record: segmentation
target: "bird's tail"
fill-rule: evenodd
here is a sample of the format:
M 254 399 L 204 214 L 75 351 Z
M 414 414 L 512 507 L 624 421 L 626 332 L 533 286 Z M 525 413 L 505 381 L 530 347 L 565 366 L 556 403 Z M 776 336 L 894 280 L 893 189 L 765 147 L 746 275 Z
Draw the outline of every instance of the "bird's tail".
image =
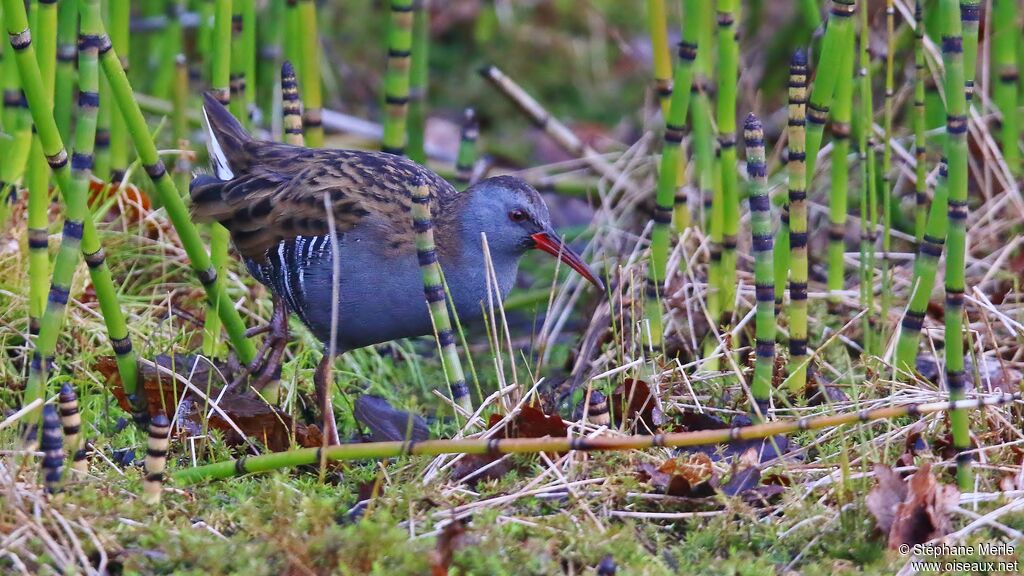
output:
M 225 181 L 233 179 L 235 174 L 246 169 L 250 161 L 249 155 L 246 150 L 253 140 L 238 121 L 211 93 L 204 93 L 204 122 L 207 133 L 207 145 L 211 164 L 217 177 Z

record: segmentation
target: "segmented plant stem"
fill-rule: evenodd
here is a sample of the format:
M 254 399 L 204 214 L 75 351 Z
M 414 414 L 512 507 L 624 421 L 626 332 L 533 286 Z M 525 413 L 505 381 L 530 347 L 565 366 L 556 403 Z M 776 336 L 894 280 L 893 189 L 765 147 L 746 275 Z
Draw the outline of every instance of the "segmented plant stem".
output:
M 853 33 L 852 15 L 856 12 L 856 0 L 832 0 L 827 26 L 822 44 L 822 51 L 810 96 L 807 111 L 807 131 L 806 135 L 807 161 L 807 182 L 809 188 L 813 180 L 817 154 L 820 148 L 829 109 L 833 96 L 837 89 L 837 84 L 845 70 L 842 65 L 843 59 L 847 53 L 852 53 L 851 40 Z
M 873 97 L 870 64 L 870 29 L 866 10 L 860 12 L 859 57 L 857 72 L 860 100 L 859 120 L 856 124 L 861 177 L 860 228 L 860 308 L 867 310 L 862 319 L 863 349 L 869 355 L 877 355 L 879 343 L 877 311 L 874 304 L 875 288 L 875 252 L 878 220 L 875 139 L 873 132 Z
M 662 114 L 667 118 L 669 111 L 670 100 L 673 90 L 673 73 L 668 42 L 666 8 L 664 0 L 647 0 L 647 11 L 653 62 L 654 84 L 655 92 L 662 110 Z M 684 18 L 690 15 L 684 12 Z
M 415 442 L 389 442 L 346 444 L 321 448 L 309 448 L 249 457 L 179 470 L 170 476 L 178 486 L 187 486 L 206 481 L 317 463 L 323 460 L 385 459 L 414 455 L 465 454 L 499 454 L 582 451 L 619 451 L 671 447 L 702 446 L 766 438 L 776 435 L 905 417 L 913 417 L 956 409 L 979 410 L 985 407 L 1007 405 L 1022 398 L 1019 392 L 956 402 L 941 402 L 903 405 L 792 420 L 781 420 L 744 427 L 651 435 L 541 438 L 434 440 Z
M 918 246 L 922 241 L 926 229 L 928 205 L 927 184 L 927 144 L 925 138 L 926 110 L 925 105 L 925 82 L 928 75 L 925 65 L 924 52 L 924 23 L 922 13 L 921 0 L 917 0 L 915 4 L 915 33 L 914 51 L 915 73 L 914 77 L 913 124 L 915 151 L 915 237 Z
M 473 169 L 477 156 L 477 142 L 479 135 L 479 125 L 473 108 L 465 108 L 460 134 L 460 143 L 457 156 L 455 182 L 457 189 L 464 190 L 470 183 Z
M 684 23 L 677 62 L 673 75 L 673 84 L 679 88 L 673 91 L 666 120 L 663 146 L 656 189 L 654 224 L 651 235 L 651 258 L 648 270 L 646 297 L 646 314 L 650 327 L 650 342 L 654 349 L 660 349 L 662 340 L 662 330 L 660 295 L 664 293 L 675 195 L 683 151 L 681 145 L 684 135 L 691 91 L 683 88 L 691 86 L 693 64 L 697 54 L 697 30 L 699 23 L 696 18 L 684 18 Z M 697 0 L 685 0 L 684 6 L 692 6 Z
M 430 207 L 430 193 L 428 185 L 422 176 L 418 176 L 411 189 L 413 202 L 412 214 L 416 236 L 417 251 L 422 274 L 424 290 L 431 317 L 452 399 L 463 408 L 472 413 L 472 403 L 455 342 L 447 305 L 447 300 L 434 239 Z
M 806 52 L 799 50 L 792 57 L 790 65 L 788 100 L 788 181 L 789 191 L 791 267 L 789 289 L 789 357 L 787 384 L 791 393 L 798 394 L 805 388 L 807 371 L 808 309 L 807 293 L 808 273 L 808 214 L 807 201 L 805 135 L 808 71 Z
M 71 468 L 80 472 L 86 472 L 88 467 L 88 461 L 85 456 L 84 442 L 81 436 L 82 420 L 77 395 L 70 383 L 65 383 L 62 387 L 58 399 L 58 406 L 64 441 L 72 460 Z
M 4 130 L 10 139 L 0 139 L 0 153 L 5 160 L 0 165 L 0 226 L 6 225 L 10 208 L 17 198 L 17 182 L 22 179 L 25 172 L 33 138 L 31 117 L 24 94 L 21 87 L 16 58 L 11 54 L 12 50 L 7 47 L 2 64 L 3 111 L 2 116 Z
M 71 169 L 73 192 L 76 196 L 87 197 L 89 192 L 99 103 L 99 73 L 98 56 L 100 45 L 101 16 L 97 6 L 82 4 L 80 8 L 81 18 L 81 33 L 79 37 L 79 90 L 75 148 L 71 161 Z M 138 375 L 137 360 L 129 335 L 126 321 L 102 246 L 94 230 L 91 219 L 87 219 L 81 247 L 90 275 L 124 387 L 132 407 L 133 418 L 137 424 L 144 425 L 148 415 L 145 408 L 146 396 L 136 392 Z
M 892 222 L 891 203 L 893 185 L 892 178 L 892 145 L 895 89 L 894 84 L 895 20 L 895 8 L 893 0 L 886 0 L 886 28 L 887 50 L 885 61 L 884 115 L 883 120 L 884 135 L 882 165 L 882 248 L 881 269 L 882 287 L 880 301 L 879 347 L 884 341 L 888 325 L 889 310 L 891 305 L 891 280 L 889 270 L 889 255 L 891 251 L 891 226 Z
M 145 461 L 142 499 L 145 504 L 150 505 L 158 504 L 161 498 L 169 446 L 170 423 L 166 415 L 161 411 L 155 415 L 149 425 L 146 457 Z
M 226 107 L 231 106 L 231 73 L 233 4 L 232 0 L 216 0 L 213 30 L 211 38 L 212 55 L 210 84 L 211 92 L 218 101 Z M 227 262 L 230 237 L 228 230 L 221 224 L 215 222 L 209 225 L 210 247 L 210 258 L 216 274 L 223 277 Z M 214 313 L 206 313 L 203 336 L 203 354 L 214 358 L 222 350 L 220 317 Z M 209 302 L 210 310 L 221 306 L 220 302 Z M 243 117 L 238 119 L 244 122 Z
M 63 141 L 70 141 L 71 116 L 72 114 L 75 77 L 75 61 L 77 57 L 78 11 L 77 0 L 66 0 L 57 4 L 57 22 L 56 69 L 54 100 L 54 115 Z
M 125 114 L 129 129 L 144 169 L 151 179 L 160 201 L 180 238 L 192 266 L 204 288 L 210 303 L 223 303 L 216 308 L 241 363 L 251 363 L 255 356 L 255 346 L 245 335 L 245 327 L 226 294 L 223 282 L 216 272 L 192 222 L 180 194 L 169 176 L 146 127 L 146 123 L 115 50 L 111 47 L 104 34 L 100 53 L 101 67 L 110 84 L 119 109 Z M 99 0 L 81 0 L 88 4 Z M 4 0 L 5 4 L 15 0 Z
M 827 286 L 829 293 L 829 306 L 835 311 L 840 303 L 838 292 L 843 289 L 845 273 L 844 259 L 847 218 L 849 178 L 850 124 L 852 115 L 854 37 L 850 35 L 841 38 L 842 43 L 835 46 L 836 54 L 839 64 L 835 71 L 837 76 L 831 128 L 834 140 L 831 155 L 831 186 L 829 194 L 829 208 L 830 224 L 828 236 L 827 263 Z M 809 140 L 812 128 L 820 130 L 825 123 L 821 116 L 815 116 L 821 111 L 809 103 L 807 109 L 807 136 Z M 806 154 L 806 183 L 809 187 L 813 179 L 812 167 L 814 155 L 808 143 Z
M 722 214 L 723 220 L 720 283 L 719 289 L 721 312 L 720 322 L 724 325 L 731 325 L 736 300 L 736 247 L 739 222 L 739 195 L 736 164 L 736 105 L 738 74 L 738 45 L 736 39 L 736 0 L 722 0 L 717 4 L 718 38 L 718 89 L 717 112 L 718 139 L 721 158 L 719 166 L 722 192 Z
M 1021 175 L 1020 134 L 1019 114 L 1017 110 L 1019 73 L 1017 55 L 1021 31 L 1016 25 L 1019 15 L 1019 0 L 994 0 L 994 15 L 991 21 L 993 26 L 992 41 L 992 59 L 997 77 L 992 89 L 993 100 L 1000 113 L 999 132 L 1003 156 L 1013 176 Z
M 942 41 L 943 60 L 946 72 L 944 86 L 947 97 L 946 151 L 949 175 L 947 259 L 946 263 L 945 354 L 947 384 L 951 401 L 964 399 L 968 377 L 964 363 L 963 311 L 965 283 L 966 224 L 968 212 L 967 112 L 969 104 L 968 96 L 973 90 L 972 78 L 966 76 L 966 70 L 973 71 L 973 65 L 965 67 L 965 59 L 970 56 L 969 47 L 973 45 L 975 57 L 977 46 L 977 2 L 960 2 L 960 10 L 965 23 L 974 22 L 964 27 L 957 15 L 957 3 L 953 0 L 942 0 L 940 6 L 944 23 Z M 970 447 L 970 434 L 968 416 L 963 410 L 953 410 L 950 415 L 954 446 L 957 450 L 957 480 L 961 490 L 972 490 L 971 455 L 964 451 Z M 971 40 L 961 35 L 968 31 L 974 36 Z
M 756 337 L 754 374 L 750 387 L 755 403 L 754 418 L 765 419 L 770 402 L 775 356 L 776 322 L 774 296 L 773 247 L 771 204 L 768 187 L 763 128 L 761 122 L 754 114 L 749 114 L 744 123 L 744 140 L 747 158 L 747 173 L 750 180 L 749 195 L 756 295 L 755 333 Z
M 282 112 L 284 131 L 284 138 L 286 143 L 297 146 L 305 146 L 303 129 L 302 106 L 297 79 L 291 61 L 285 60 L 282 65 L 281 70 Z
M 129 137 L 124 116 L 119 110 L 115 109 L 110 114 L 110 132 L 109 141 L 110 163 L 110 182 L 112 187 L 116 187 L 123 179 L 129 163 Z M 109 36 L 113 47 L 118 53 L 122 66 L 127 73 L 129 69 L 130 19 L 131 6 L 130 0 L 109 0 Z
M 229 38 L 230 45 L 229 70 L 229 88 L 230 100 L 229 110 L 246 129 L 250 126 L 247 104 L 247 82 L 248 82 L 245 57 L 246 52 L 243 7 L 244 0 L 231 0 L 232 11 L 230 24 L 231 30 Z
M 413 22 L 412 51 L 410 65 L 410 74 L 407 153 L 410 159 L 421 164 L 426 162 L 424 143 L 426 116 L 426 100 L 428 92 L 429 64 L 429 0 L 414 0 L 413 7 L 414 11 Z
M 39 446 L 44 455 L 41 464 L 41 469 L 45 487 L 47 492 L 53 494 L 61 490 L 64 460 L 63 438 L 60 420 L 56 409 L 53 405 L 49 404 L 43 408 L 42 431 L 42 439 Z
M 412 31 L 413 25 L 412 0 L 390 0 L 390 23 L 387 39 L 387 66 L 385 78 L 385 100 L 386 110 L 382 150 L 391 154 L 404 155 L 407 141 L 407 118 L 410 82 L 410 61 L 412 46 Z
M 300 90 L 303 96 L 303 120 L 306 142 L 309 147 L 316 148 L 323 146 L 324 135 L 322 121 L 322 92 L 319 41 L 317 22 L 316 6 L 313 0 L 299 0 L 300 31 L 300 43 L 302 59 L 302 65 L 299 69 Z
M 29 293 L 29 316 L 31 333 L 38 333 L 40 317 L 44 314 L 50 269 L 48 245 L 49 224 L 48 209 L 50 201 L 49 184 L 49 172 L 45 155 L 38 135 L 34 135 L 32 142 L 24 183 L 28 189 L 28 236 L 29 254 L 28 261 L 30 286 Z M 55 82 L 57 15 L 56 2 L 52 1 L 32 3 L 35 12 L 36 58 L 41 76 L 43 96 L 48 113 L 52 113 Z

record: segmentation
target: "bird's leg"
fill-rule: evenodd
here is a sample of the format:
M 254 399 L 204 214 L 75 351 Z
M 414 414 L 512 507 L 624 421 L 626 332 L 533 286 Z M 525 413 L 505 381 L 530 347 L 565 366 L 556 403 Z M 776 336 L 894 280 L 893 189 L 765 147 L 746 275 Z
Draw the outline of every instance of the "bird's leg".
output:
M 269 350 L 260 354 L 257 361 L 262 358 L 262 367 L 253 386 L 256 390 L 261 391 L 271 383 L 280 379 L 280 371 L 282 359 L 288 339 L 288 311 L 282 298 L 275 296 L 273 302 L 273 312 L 269 325 L 269 332 L 263 345 Z
M 332 370 L 334 355 L 327 351 L 318 365 L 314 375 L 314 380 L 317 402 L 322 414 L 323 426 L 323 433 L 328 445 L 340 445 L 335 417 L 333 410 L 333 404 L 330 397 L 331 386 L 333 383 Z
M 229 385 L 230 390 L 240 386 L 251 374 L 257 374 L 257 378 L 253 385 L 256 390 L 261 390 L 269 383 L 275 380 L 279 373 L 281 360 L 288 338 L 287 308 L 282 297 L 274 296 L 272 317 L 267 324 L 247 330 L 246 337 L 266 333 L 265 337 L 252 362 L 238 370 L 235 378 Z

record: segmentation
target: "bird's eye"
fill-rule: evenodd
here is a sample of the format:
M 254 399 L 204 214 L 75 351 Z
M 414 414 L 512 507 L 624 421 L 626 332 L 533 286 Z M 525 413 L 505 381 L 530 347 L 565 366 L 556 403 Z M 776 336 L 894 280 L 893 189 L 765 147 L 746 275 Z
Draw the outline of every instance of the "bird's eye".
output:
M 512 221 L 517 223 L 524 222 L 527 218 L 526 213 L 522 210 L 517 209 L 509 212 L 509 217 Z

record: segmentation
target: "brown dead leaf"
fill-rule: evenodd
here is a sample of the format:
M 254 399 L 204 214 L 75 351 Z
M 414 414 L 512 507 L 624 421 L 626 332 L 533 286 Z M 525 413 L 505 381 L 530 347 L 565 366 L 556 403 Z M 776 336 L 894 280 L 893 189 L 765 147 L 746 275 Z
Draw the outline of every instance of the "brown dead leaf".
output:
M 661 412 L 656 406 L 656 402 L 648 384 L 642 380 L 628 378 L 611 394 L 611 407 L 614 423 L 620 426 L 624 424 L 627 426 L 638 421 L 638 433 L 655 433 L 663 423 L 663 416 Z
M 246 436 L 264 444 L 270 451 L 283 451 L 291 448 L 293 432 L 296 444 L 303 447 L 317 447 L 321 445 L 321 435 L 319 430 L 294 421 L 291 416 L 253 395 L 229 390 L 221 391 L 220 377 L 211 373 L 208 363 L 191 356 L 176 355 L 172 358 L 167 356 L 158 356 L 153 360 L 159 365 L 174 370 L 183 377 L 191 377 L 191 381 L 210 398 L 221 398 L 217 405 Z M 150 417 L 160 410 L 174 411 L 181 403 L 178 419 L 199 423 L 211 410 L 206 400 L 186 388 L 167 374 L 143 367 L 139 374 Z M 122 409 L 131 412 L 131 403 L 125 393 L 114 357 L 107 356 L 99 358 L 94 368 L 104 376 L 109 387 Z M 212 411 L 208 421 L 209 426 L 224 433 L 225 441 L 230 445 L 239 445 L 245 441 L 218 411 Z
M 902 544 L 912 545 L 922 543 L 947 534 L 952 529 L 948 511 L 959 501 L 959 492 L 954 486 L 941 484 L 931 472 L 929 463 L 925 463 L 910 478 L 909 483 L 904 483 L 897 473 L 887 466 L 876 465 L 875 470 L 878 483 L 868 496 L 867 503 L 869 509 L 875 517 L 879 529 L 888 535 L 888 547 L 895 550 Z
M 436 550 L 431 553 L 431 576 L 447 576 L 453 559 L 454 552 L 468 544 L 468 533 L 462 521 L 457 519 L 444 527 L 437 540 Z
M 657 467 L 648 463 L 641 464 L 638 469 L 641 479 L 649 482 L 656 491 L 672 496 L 685 497 L 706 497 L 714 494 L 714 489 L 710 482 L 715 476 L 710 457 L 703 453 L 692 453 L 675 458 L 670 458 Z
M 532 406 L 526 405 L 508 422 L 497 436 L 505 438 L 523 438 L 566 437 L 568 433 L 567 427 L 557 414 L 548 415 L 539 409 Z M 499 414 L 491 414 L 489 421 L 489 428 L 496 427 L 503 417 Z
M 528 405 L 524 407 L 493 436 L 497 438 L 525 438 L 566 437 L 569 431 L 558 414 L 549 415 L 537 408 Z M 502 458 L 501 454 L 464 455 L 453 467 L 452 478 L 458 480 L 472 476 L 469 482 L 474 484 L 480 481 L 500 479 L 514 469 L 515 465 L 511 460 L 507 459 L 479 474 L 473 474 L 482 468 Z M 494 413 L 489 418 L 489 428 L 497 427 L 503 418 L 501 414 Z

